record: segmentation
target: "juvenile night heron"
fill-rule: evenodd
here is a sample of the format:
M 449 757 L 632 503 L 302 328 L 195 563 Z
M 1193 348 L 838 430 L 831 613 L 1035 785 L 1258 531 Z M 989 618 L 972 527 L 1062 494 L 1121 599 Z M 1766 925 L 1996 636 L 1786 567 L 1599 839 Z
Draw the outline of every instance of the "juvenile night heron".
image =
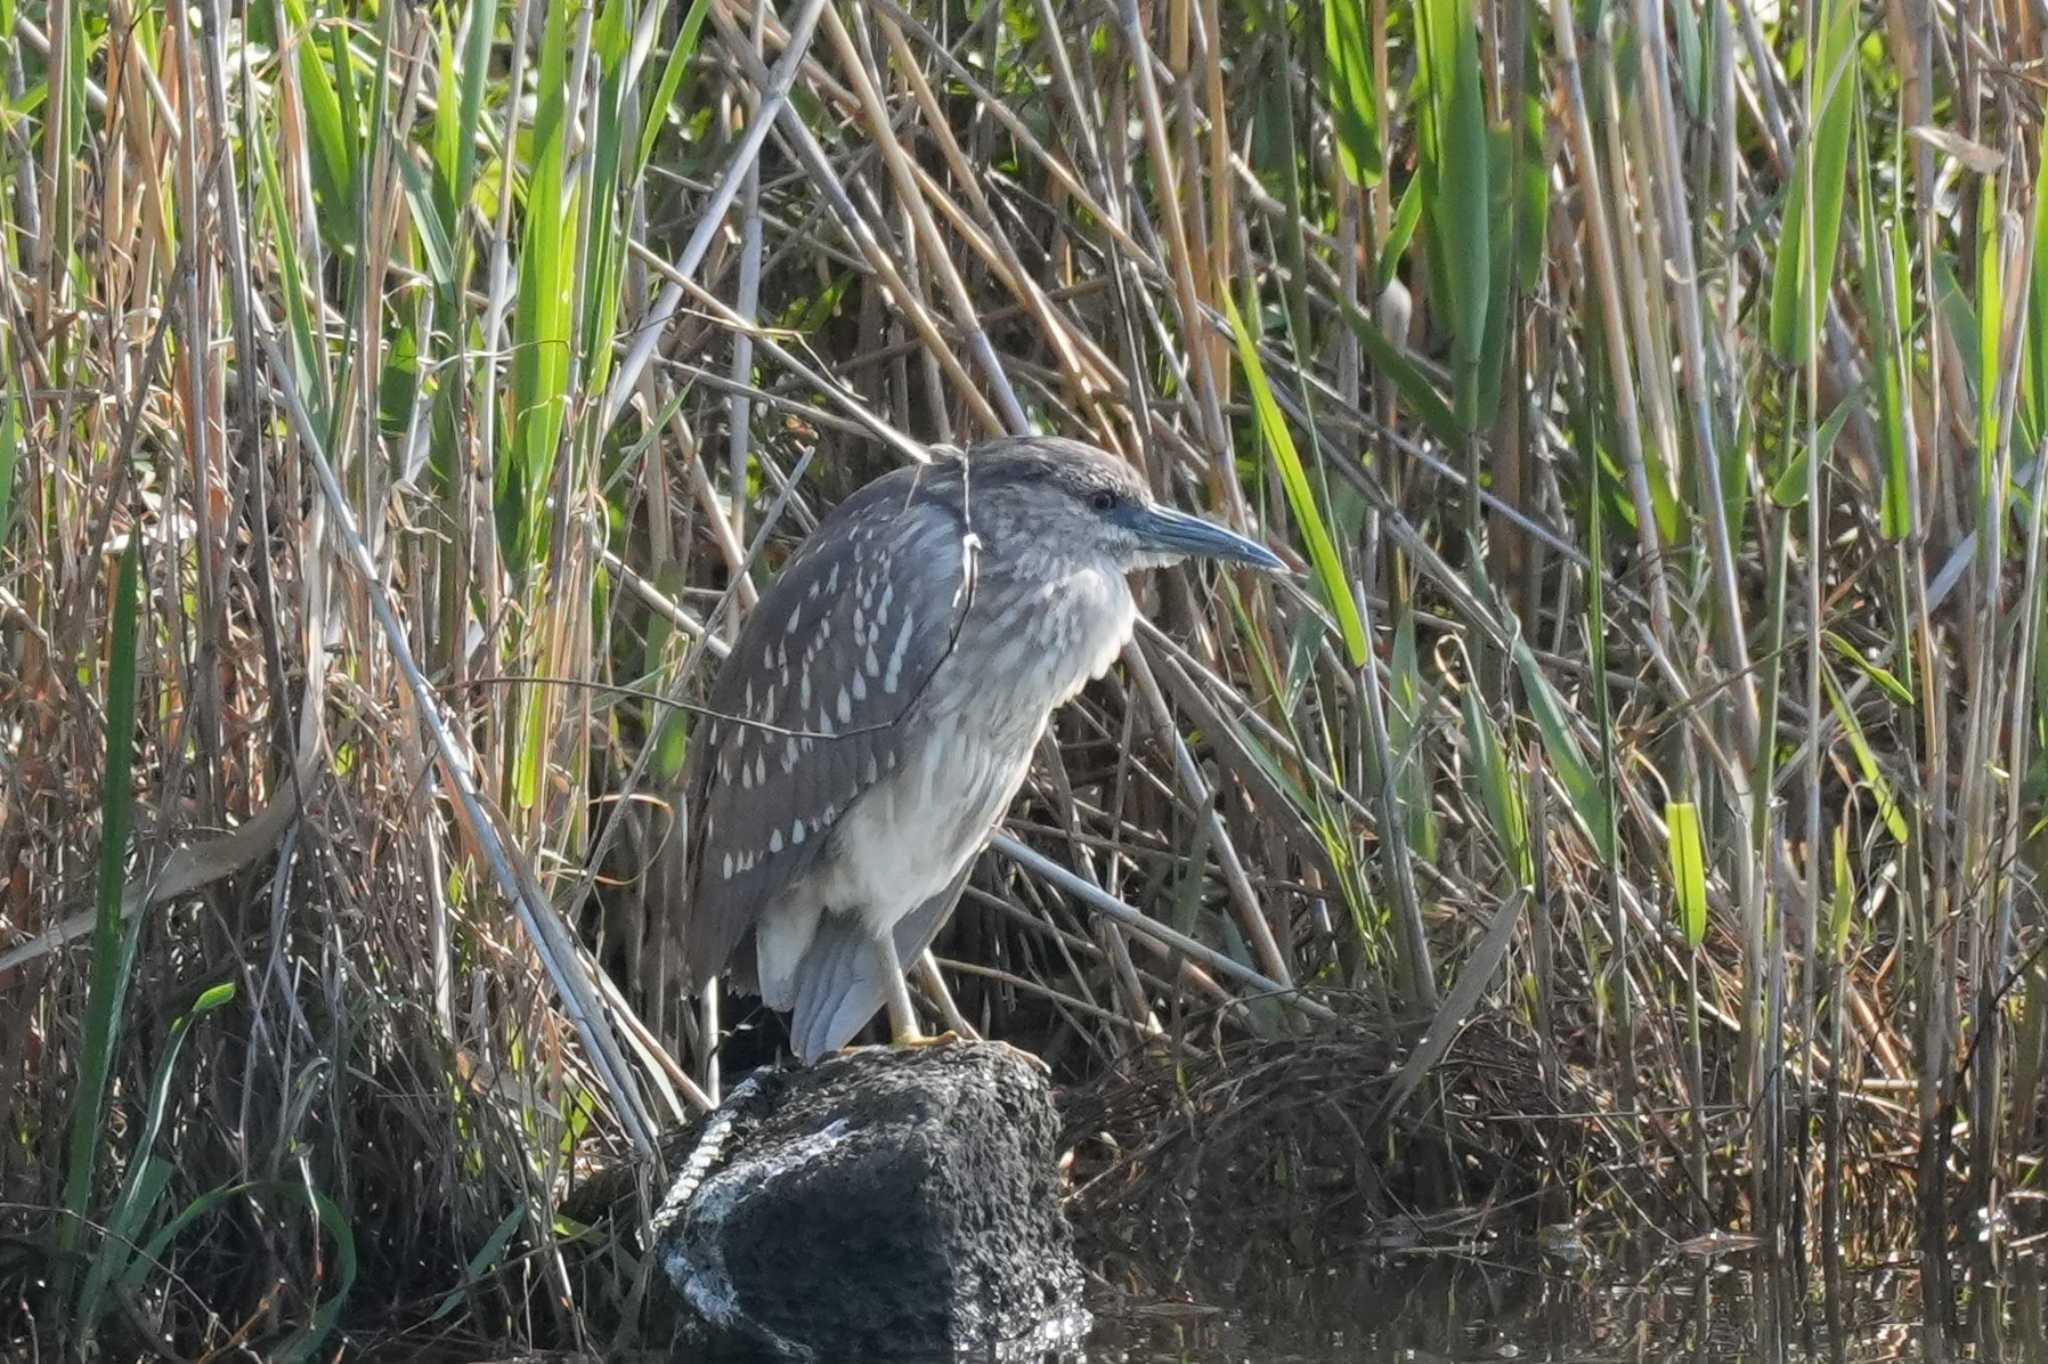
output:
M 1157 504 L 1134 469 L 1116 457 L 1070 440 L 1024 436 L 985 443 L 960 458 L 895 471 L 861 488 L 818 527 L 759 601 L 720 671 L 689 751 L 679 805 L 686 833 L 664 844 L 654 906 L 678 940 L 687 988 L 700 992 L 725 969 L 772 1008 L 791 1012 L 792 1047 L 806 1064 L 842 1046 L 885 1004 L 897 1042 L 920 1037 L 902 966 L 917 960 L 953 909 L 974 859 L 1020 786 L 1051 712 L 1106 670 L 1132 633 L 1136 607 L 1125 574 L 1201 555 L 1280 571 L 1280 558 L 1224 528 Z

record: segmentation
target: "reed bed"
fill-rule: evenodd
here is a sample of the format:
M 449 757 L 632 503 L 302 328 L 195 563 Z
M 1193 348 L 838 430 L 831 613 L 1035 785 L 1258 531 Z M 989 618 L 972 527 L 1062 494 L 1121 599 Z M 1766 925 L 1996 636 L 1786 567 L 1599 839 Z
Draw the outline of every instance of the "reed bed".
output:
M 1549 1218 L 1638 1217 L 1674 1239 L 1727 1229 L 1785 1248 L 1974 1236 L 2033 1197 L 2044 1138 L 2042 455 L 2048 441 L 2048 236 L 2038 4 L 1327 0 L 1321 4 L 661 0 L 336 6 L 320 0 L 7 4 L 0 253 L 0 1348 L 299 1360 L 396 1339 L 408 1351 L 630 1341 L 649 1272 L 632 1240 L 555 1214 L 582 1169 L 648 1149 L 775 1032 L 746 1014 L 728 1047 L 643 984 L 644 866 L 710 665 L 798 535 L 842 494 L 925 447 L 1029 428 L 1086 437 L 1131 457 L 1171 499 L 1260 533 L 1299 567 L 1288 580 L 1172 571 L 1146 588 L 1150 622 L 1115 670 L 1066 712 L 939 949 L 938 975 L 978 1029 L 1039 1048 L 1127 1155 L 1150 1128 L 1221 1126 L 1247 1170 L 1308 1131 L 1319 1176 L 1342 1123 L 1373 1133 L 1375 1161 L 1472 1155 Z M 1446 1205 L 1488 1204 L 1461 1160 Z

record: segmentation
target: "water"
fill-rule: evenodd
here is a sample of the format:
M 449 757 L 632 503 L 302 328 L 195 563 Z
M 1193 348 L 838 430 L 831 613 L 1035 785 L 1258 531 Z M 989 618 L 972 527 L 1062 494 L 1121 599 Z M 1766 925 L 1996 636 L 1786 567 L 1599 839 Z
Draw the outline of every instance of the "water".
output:
M 1572 1264 L 1538 1250 L 1531 1254 L 1442 1255 L 1298 1271 L 1281 1261 L 1249 1266 L 1243 1281 L 1213 1284 L 1193 1302 L 1130 1299 L 1123 1309 L 1100 1310 L 1087 1357 L 1095 1364 L 1141 1364 L 1169 1360 L 1198 1364 L 1462 1364 L 1511 1360 L 1566 1364 L 1861 1364 L 1897 1360 L 2048 1364 L 2048 1301 L 2039 1260 L 2020 1254 L 1997 1266 L 1936 1265 L 1934 1283 L 1914 1259 L 1841 1270 L 1831 1285 L 1824 1274 L 1775 1267 L 1758 1253 L 1591 1256 Z

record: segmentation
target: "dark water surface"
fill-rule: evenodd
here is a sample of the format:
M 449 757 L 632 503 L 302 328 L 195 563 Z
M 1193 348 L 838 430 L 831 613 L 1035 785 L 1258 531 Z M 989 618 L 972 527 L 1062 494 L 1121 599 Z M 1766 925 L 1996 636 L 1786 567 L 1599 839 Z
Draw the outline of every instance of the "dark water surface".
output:
M 1437 1361 L 1635 1361 L 1641 1364 L 1777 1364 L 1781 1361 L 1850 1364 L 1895 1360 L 2048 1364 L 2048 1310 L 2041 1262 L 2023 1254 L 1971 1267 L 1938 1261 L 1929 1275 L 1915 1258 L 1841 1270 L 1832 1280 L 1818 1269 L 1775 1266 L 1759 1253 L 1587 1256 L 1568 1263 L 1538 1250 L 1528 1255 L 1428 1255 L 1304 1271 L 1277 1262 L 1247 1267 L 1245 1281 L 1189 1291 L 1186 1304 L 1154 1297 L 1100 1300 L 1087 1358 L 1094 1363 L 1176 1360 L 1196 1364 L 1433 1364 Z

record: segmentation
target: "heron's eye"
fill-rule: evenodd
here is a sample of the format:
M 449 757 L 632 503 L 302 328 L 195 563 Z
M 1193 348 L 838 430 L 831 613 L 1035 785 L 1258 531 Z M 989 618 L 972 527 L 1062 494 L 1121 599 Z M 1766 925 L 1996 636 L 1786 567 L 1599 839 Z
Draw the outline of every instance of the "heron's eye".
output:
M 1088 501 L 1091 508 L 1098 513 L 1107 513 L 1115 510 L 1122 503 L 1119 494 L 1112 490 L 1104 488 L 1096 490 L 1090 494 Z

